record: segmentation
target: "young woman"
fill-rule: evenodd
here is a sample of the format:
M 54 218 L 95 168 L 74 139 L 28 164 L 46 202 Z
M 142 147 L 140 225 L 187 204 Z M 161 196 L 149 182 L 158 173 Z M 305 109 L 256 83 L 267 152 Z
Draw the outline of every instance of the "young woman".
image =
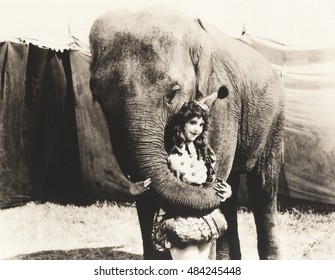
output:
M 208 115 L 206 110 L 202 108 L 195 100 L 184 104 L 180 110 L 173 118 L 173 131 L 172 140 L 174 145 L 168 157 L 167 162 L 169 168 L 174 175 L 181 180 L 195 187 L 202 187 L 203 183 L 218 181 L 215 189 L 222 202 L 231 196 L 231 186 L 215 177 L 214 167 L 216 159 L 214 153 L 208 144 L 206 136 L 208 128 Z M 186 217 L 180 216 L 171 218 L 162 208 L 156 214 L 154 220 L 152 240 L 154 245 L 157 250 L 164 251 L 169 249 L 173 259 L 180 260 L 203 259 L 208 259 L 209 257 L 211 246 L 227 227 L 225 219 L 219 209 L 214 210 L 213 212 L 205 216 L 199 217 Z M 188 231 L 199 238 L 197 240 L 190 238 L 189 242 L 180 239 L 177 234 L 185 236 L 187 240 Z M 144 189 L 148 188 L 146 182 L 151 182 L 147 180 L 142 183 L 137 183 Z

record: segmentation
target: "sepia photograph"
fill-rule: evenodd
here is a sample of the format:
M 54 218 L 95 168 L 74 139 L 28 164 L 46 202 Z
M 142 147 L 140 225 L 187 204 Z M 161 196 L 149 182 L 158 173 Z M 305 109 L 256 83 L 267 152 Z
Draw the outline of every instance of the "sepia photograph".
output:
M 40 0 L 18 1 L 0 1 L 0 238 L 0 260 L 20 261 L 27 260 L 328 260 L 335 260 L 335 239 L 332 232 L 335 227 L 335 34 L 334 2 L 330 0 L 207 0 L 106 0 L 84 1 Z

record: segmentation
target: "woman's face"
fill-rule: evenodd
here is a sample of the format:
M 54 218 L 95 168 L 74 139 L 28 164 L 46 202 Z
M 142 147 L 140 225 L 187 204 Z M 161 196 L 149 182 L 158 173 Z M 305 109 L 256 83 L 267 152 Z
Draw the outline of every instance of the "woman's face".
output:
M 186 141 L 187 142 L 189 143 L 194 141 L 203 131 L 204 123 L 204 121 L 202 117 L 193 117 L 192 119 L 188 120 L 185 124 L 183 134 Z

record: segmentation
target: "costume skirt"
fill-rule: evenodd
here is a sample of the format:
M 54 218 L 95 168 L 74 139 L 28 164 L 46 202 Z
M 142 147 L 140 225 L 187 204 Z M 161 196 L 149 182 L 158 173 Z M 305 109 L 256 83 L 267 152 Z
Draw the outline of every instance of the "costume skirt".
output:
M 165 251 L 174 246 L 180 248 L 184 248 L 192 244 L 201 244 L 213 241 L 220 237 L 224 233 L 227 228 L 227 224 L 224 216 L 219 209 L 217 209 L 207 215 L 201 216 L 189 216 L 185 217 L 181 216 L 173 217 L 168 217 L 167 213 L 162 209 L 161 209 L 155 213 L 153 222 L 152 239 L 154 248 L 159 251 Z

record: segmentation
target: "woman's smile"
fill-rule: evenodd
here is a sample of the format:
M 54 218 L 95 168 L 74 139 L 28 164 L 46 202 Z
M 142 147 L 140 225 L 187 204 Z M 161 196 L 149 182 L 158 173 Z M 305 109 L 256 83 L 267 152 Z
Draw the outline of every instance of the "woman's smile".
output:
M 197 132 L 191 132 L 191 134 L 195 137 L 196 137 L 200 134 Z

